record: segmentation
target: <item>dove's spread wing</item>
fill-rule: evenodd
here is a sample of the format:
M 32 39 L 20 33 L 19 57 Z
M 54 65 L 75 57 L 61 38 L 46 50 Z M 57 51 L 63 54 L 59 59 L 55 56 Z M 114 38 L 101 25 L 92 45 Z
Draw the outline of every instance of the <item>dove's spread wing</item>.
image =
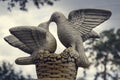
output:
M 110 18 L 111 14 L 111 12 L 110 11 L 95 9 L 79 9 L 81 10 L 77 10 L 70 12 L 70 13 L 68 17 L 69 22 L 73 24 L 74 26 L 73 27 L 77 29 L 77 31 L 78 29 L 81 34 L 81 36 L 85 34 L 90 32 L 91 30 L 105 21 Z
M 30 54 L 34 51 L 28 47 L 18 39 L 13 35 L 10 35 L 4 38 L 5 42 L 6 41 L 11 45 L 20 49 L 25 52 L 29 53 Z
M 34 50 L 32 51 L 36 50 L 40 48 L 43 48 L 46 40 L 46 31 L 44 29 L 36 27 L 30 26 L 32 27 L 23 26 L 19 26 L 21 27 L 15 27 L 10 29 L 11 34 L 12 34 L 16 37 L 23 43 L 32 50 Z
M 93 29 L 92 31 L 86 34 L 81 36 L 83 40 L 83 42 L 91 38 L 100 38 L 100 37 L 97 32 L 96 33 Z

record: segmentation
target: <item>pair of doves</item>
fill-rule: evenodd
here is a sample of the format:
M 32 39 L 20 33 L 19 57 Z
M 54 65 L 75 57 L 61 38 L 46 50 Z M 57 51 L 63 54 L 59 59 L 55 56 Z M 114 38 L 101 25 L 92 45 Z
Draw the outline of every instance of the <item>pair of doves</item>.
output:
M 86 68 L 89 67 L 90 63 L 88 60 L 87 56 L 86 56 L 84 51 L 83 42 L 90 38 L 99 38 L 99 35 L 94 31 L 92 29 L 99 25 L 110 18 L 111 14 L 111 12 L 106 10 L 94 9 L 79 9 L 81 10 L 77 10 L 71 11 L 68 17 L 68 20 L 62 13 L 58 12 L 54 12 L 51 17 L 50 20 L 44 23 L 41 23 L 38 27 L 30 26 L 23 26 L 12 28 L 10 30 L 11 35 L 4 38 L 9 44 L 20 49 L 25 52 L 29 53 L 29 54 L 33 55 L 35 51 L 41 50 L 45 50 L 51 52 L 49 53 L 54 53 L 56 49 L 57 43 L 56 45 L 56 40 L 53 35 L 49 32 L 49 25 L 51 22 L 55 22 L 57 25 L 57 31 L 59 39 L 61 42 L 66 48 L 71 47 L 78 52 L 79 56 L 79 59 L 78 57 L 80 67 Z

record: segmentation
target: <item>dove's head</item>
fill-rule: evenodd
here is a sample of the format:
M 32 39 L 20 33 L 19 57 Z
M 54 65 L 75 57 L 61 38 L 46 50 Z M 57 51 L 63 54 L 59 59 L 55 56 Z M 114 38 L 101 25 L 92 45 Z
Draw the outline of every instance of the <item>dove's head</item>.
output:
M 66 18 L 61 12 L 54 12 L 51 17 L 50 20 L 50 22 L 63 22 L 67 19 Z

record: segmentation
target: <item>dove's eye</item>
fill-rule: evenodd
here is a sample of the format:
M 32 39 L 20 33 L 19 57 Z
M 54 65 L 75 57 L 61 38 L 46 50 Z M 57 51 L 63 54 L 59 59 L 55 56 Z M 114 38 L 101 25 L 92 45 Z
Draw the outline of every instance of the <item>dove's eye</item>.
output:
M 56 16 L 59 18 L 60 18 L 60 16 Z

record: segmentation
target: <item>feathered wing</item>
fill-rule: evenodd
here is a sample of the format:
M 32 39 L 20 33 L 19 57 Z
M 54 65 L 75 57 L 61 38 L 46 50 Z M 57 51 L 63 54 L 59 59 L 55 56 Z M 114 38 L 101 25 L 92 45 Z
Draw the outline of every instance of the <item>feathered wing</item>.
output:
M 13 35 L 8 35 L 10 36 L 7 36 L 3 39 L 10 44 L 12 46 L 18 48 L 23 51 L 30 54 L 34 51 L 32 50 L 23 43 Z
M 111 12 L 106 10 L 94 9 L 79 9 L 81 10 L 77 10 L 70 12 L 70 13 L 68 17 L 68 21 L 74 25 L 73 27 L 80 32 L 81 36 L 86 34 L 90 32 L 91 32 L 91 30 L 102 23 L 110 18 L 111 14 Z
M 44 41 L 46 41 L 46 31 L 44 29 L 32 26 L 28 27 L 29 26 L 21 26 L 19 27 L 15 27 L 10 29 L 11 34 L 13 35 L 17 38 L 25 45 L 28 47 L 29 47 L 29 49 L 33 51 L 39 49 L 39 48 L 43 48 L 44 47 L 44 43 L 43 45 Z
M 96 33 L 93 29 L 92 31 L 86 34 L 81 36 L 83 40 L 83 42 L 91 38 L 100 38 L 100 37 L 97 32 Z

